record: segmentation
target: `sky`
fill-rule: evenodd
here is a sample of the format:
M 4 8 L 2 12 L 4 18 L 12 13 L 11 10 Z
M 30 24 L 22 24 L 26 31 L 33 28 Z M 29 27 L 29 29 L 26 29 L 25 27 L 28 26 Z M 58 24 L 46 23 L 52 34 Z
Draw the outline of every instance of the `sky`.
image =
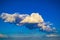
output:
M 16 13 L 25 14 L 30 14 L 35 12 L 36 13 L 40 13 L 38 14 L 42 15 L 42 17 L 43 17 L 45 22 L 49 22 L 53 23 L 53 26 L 57 28 L 58 31 L 60 27 L 60 0 L 0 0 L 0 14 L 4 13 L 2 12 L 12 14 Z M 15 24 L 4 23 L 2 19 L 0 19 L 0 33 L 5 34 L 12 34 L 17 33 L 15 34 L 19 33 L 17 34 L 24 33 L 30 33 L 30 31 L 38 33 L 39 33 L 37 30 L 35 31 L 30 30 L 24 27 L 20 27 L 15 25 Z M 20 31 L 24 30 L 23 31 L 23 32 Z M 27 30 L 29 31 L 24 31 Z M 36 32 L 36 31 L 37 31 L 38 32 Z

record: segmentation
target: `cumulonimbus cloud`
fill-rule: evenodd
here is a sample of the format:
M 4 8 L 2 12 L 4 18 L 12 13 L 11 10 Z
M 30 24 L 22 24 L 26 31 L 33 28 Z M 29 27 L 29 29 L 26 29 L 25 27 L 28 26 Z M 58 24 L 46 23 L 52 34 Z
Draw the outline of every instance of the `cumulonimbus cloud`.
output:
M 14 22 L 18 24 L 16 25 L 21 25 L 21 23 L 38 23 L 37 26 L 38 27 L 43 29 L 44 30 L 52 31 L 52 29 L 49 25 L 45 25 L 47 24 L 45 23 L 43 18 L 42 17 L 39 13 L 32 13 L 31 15 L 25 14 L 14 13 L 14 14 L 3 13 L 0 15 L 0 19 L 1 18 L 5 21 L 3 22 L 7 22 L 14 23 Z M 54 29 L 55 31 L 55 28 Z

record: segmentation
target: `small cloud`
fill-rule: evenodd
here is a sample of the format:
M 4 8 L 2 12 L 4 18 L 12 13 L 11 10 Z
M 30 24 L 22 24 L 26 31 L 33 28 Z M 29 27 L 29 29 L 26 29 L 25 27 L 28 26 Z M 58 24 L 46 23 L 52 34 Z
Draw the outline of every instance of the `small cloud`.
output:
M 59 35 L 53 34 L 50 34 L 46 35 L 46 37 L 57 37 Z
M 3 20 L 4 18 L 4 22 L 14 22 L 15 20 L 15 18 L 16 14 L 11 15 L 13 14 L 3 13 L 2 12 L 1 17 Z
M 0 38 L 7 38 L 9 36 L 2 34 L 0 34 Z

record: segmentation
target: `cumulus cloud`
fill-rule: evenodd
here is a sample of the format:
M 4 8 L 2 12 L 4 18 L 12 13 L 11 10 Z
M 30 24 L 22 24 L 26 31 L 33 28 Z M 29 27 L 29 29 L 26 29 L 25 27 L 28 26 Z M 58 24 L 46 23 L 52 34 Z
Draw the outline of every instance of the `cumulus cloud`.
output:
M 19 14 L 20 13 L 8 14 L 8 13 L 2 13 L 0 17 L 4 20 L 4 22 L 16 23 L 16 25 L 22 25 L 26 23 L 37 23 L 37 27 L 38 27 L 44 30 L 46 30 L 46 31 L 52 31 L 52 30 L 55 30 L 56 28 L 52 28 L 50 27 L 51 24 L 50 23 L 45 23 L 44 19 L 42 17 L 39 13 L 32 13 L 31 15 L 28 15 L 28 14 Z M 22 23 L 23 23 L 23 24 Z
M 26 17 L 25 19 L 20 22 L 21 23 L 27 23 L 25 22 L 30 23 L 35 23 L 44 22 L 44 21 L 41 15 L 38 14 L 40 13 L 32 13 L 31 15 Z
M 1 16 L 3 20 L 4 18 L 4 22 L 14 22 L 15 20 L 15 18 L 16 14 L 11 15 L 13 14 L 3 13 L 2 14 Z
M 15 13 L 14 14 L 2 13 L 1 16 L 2 19 L 4 19 L 4 22 L 12 22 L 10 23 L 15 22 L 16 18 L 18 18 L 25 19 L 23 18 L 29 15 L 25 14 L 21 14 Z
M 38 14 L 40 13 L 33 13 L 30 15 L 26 14 L 22 14 L 14 13 L 14 14 L 2 13 L 1 16 L 3 20 L 4 18 L 4 22 L 15 22 L 16 18 L 24 19 L 23 20 L 19 22 L 21 23 L 35 23 L 44 22 L 44 21 L 41 15 Z

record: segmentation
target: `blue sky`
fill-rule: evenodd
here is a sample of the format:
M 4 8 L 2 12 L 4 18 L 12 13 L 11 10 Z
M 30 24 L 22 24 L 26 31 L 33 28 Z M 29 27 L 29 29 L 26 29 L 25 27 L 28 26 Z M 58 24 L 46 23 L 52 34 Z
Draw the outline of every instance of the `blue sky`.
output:
M 58 29 L 60 28 L 60 0 L 0 0 L 0 14 L 4 12 L 7 13 L 5 12 L 12 14 L 16 12 L 26 14 L 30 14 L 34 12 L 36 12 L 40 13 L 46 22 L 48 21 L 54 24 L 52 25 Z M 27 30 L 29 31 L 23 31 L 23 33 L 24 33 L 28 32 L 28 34 L 30 30 L 26 28 L 22 28 L 18 27 L 17 26 L 13 24 L 5 23 L 0 19 L 0 33 L 10 34 L 8 33 L 12 34 L 13 33 L 20 33 L 20 32 L 22 29 Z

